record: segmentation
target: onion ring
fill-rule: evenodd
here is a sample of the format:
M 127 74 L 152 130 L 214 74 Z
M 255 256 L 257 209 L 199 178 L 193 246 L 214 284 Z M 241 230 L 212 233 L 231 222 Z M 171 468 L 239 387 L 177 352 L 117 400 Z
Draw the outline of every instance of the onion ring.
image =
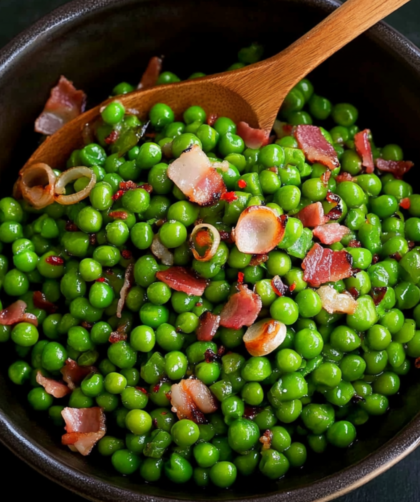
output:
M 168 266 L 172 266 L 174 262 L 174 257 L 172 253 L 162 244 L 159 238 L 158 234 L 156 234 L 153 239 L 151 244 L 150 249 L 155 256 L 163 262 L 161 263 Z
M 50 166 L 43 163 L 37 163 L 21 170 L 19 179 L 14 188 L 14 193 L 19 195 L 19 190 L 23 198 L 28 202 L 36 209 L 43 209 L 54 202 L 54 193 L 56 178 Z
M 92 170 L 87 167 L 80 166 L 78 167 L 74 167 L 63 172 L 58 179 L 55 185 L 55 201 L 62 205 L 71 205 L 79 202 L 89 196 L 92 189 L 96 182 L 96 176 Z M 86 177 L 90 178 L 89 184 L 82 190 L 70 195 L 65 195 L 65 188 L 67 184 L 82 177 Z
M 243 338 L 247 351 L 253 356 L 264 356 L 274 351 L 285 339 L 287 330 L 285 325 L 278 321 L 271 319 L 265 319 L 254 324 L 248 328 Z
M 216 253 L 219 246 L 221 240 L 219 231 L 212 225 L 205 223 L 203 223 L 195 226 L 190 236 L 191 250 L 195 259 L 202 262 L 209 261 Z M 203 256 L 200 255 L 195 248 L 195 244 L 194 237 L 197 233 L 202 227 L 208 229 L 212 235 L 213 241 L 211 247 L 207 248 Z

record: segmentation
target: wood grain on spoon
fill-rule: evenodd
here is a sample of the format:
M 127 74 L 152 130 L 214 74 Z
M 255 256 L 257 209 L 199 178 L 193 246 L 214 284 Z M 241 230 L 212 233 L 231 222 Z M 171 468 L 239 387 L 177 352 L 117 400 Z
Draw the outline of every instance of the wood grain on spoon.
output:
M 379 21 L 410 0 L 347 0 L 347 2 L 337 9 L 313 29 L 282 52 L 264 61 L 238 70 L 173 84 L 159 86 L 143 91 L 136 91 L 116 98 L 127 108 L 138 109 L 141 118 L 145 119 L 150 109 L 154 104 L 163 102 L 172 107 L 176 116 L 180 117 L 186 108 L 192 105 L 201 105 L 206 112 L 229 117 L 236 122 L 244 121 L 255 127 L 270 131 L 282 102 L 291 89 L 312 70 L 345 45 Z M 84 125 L 98 118 L 100 105 L 73 120 L 45 141 L 35 152 L 28 161 L 26 165 L 36 162 L 44 162 L 54 168 L 64 166 L 67 159 L 73 150 L 83 146 L 81 132 Z

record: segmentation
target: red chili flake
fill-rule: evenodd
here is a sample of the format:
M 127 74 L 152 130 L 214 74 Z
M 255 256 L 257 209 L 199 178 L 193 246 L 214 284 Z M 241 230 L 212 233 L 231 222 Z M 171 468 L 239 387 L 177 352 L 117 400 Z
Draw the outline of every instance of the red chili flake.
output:
M 121 198 L 124 194 L 125 193 L 124 190 L 119 190 L 112 196 L 112 200 L 115 201 Z
M 237 194 L 236 196 L 235 192 L 226 192 L 221 195 L 220 199 L 223 200 L 228 201 L 226 202 L 230 203 L 238 199 Z
M 209 126 L 213 126 L 218 117 L 219 116 L 215 113 L 210 113 L 207 118 L 207 123 Z
M 138 185 L 137 189 L 138 188 L 139 188 L 143 189 L 149 193 L 149 194 L 153 192 L 153 188 L 152 185 L 146 183 L 144 184 Z
M 75 232 L 79 230 L 76 224 L 70 221 L 67 221 L 65 228 L 66 231 L 71 232 Z
M 243 416 L 245 418 L 249 420 L 253 420 L 262 410 L 263 409 L 258 407 L 252 406 L 245 406 L 245 410 Z
M 161 386 L 161 384 L 159 383 L 157 384 L 153 387 L 152 392 L 157 393 L 159 390 Z
M 371 290 L 371 295 L 375 305 L 377 306 L 383 299 L 387 291 L 387 287 L 373 287 Z
M 203 306 L 203 303 L 202 302 L 198 302 L 194 305 L 197 307 L 199 307 Z
M 156 133 L 155 131 L 151 131 L 144 134 L 144 136 L 148 138 L 154 138 L 156 137 Z
M 208 363 L 219 361 L 219 356 L 210 348 L 206 350 L 204 355 L 205 359 L 205 362 Z
M 358 290 L 354 287 L 352 287 L 348 289 L 348 291 L 352 296 L 355 300 L 356 299 L 358 298 L 360 294 Z
M 99 277 L 101 278 L 96 279 L 96 282 L 100 282 L 101 283 L 105 282 L 106 279 L 103 277 Z
M 153 418 L 152 423 L 155 428 L 158 428 L 158 422 L 156 418 Z
M 269 429 L 267 429 L 259 439 L 259 441 L 263 444 L 262 449 L 262 450 L 266 450 L 271 448 L 271 444 L 273 436 L 273 434 L 271 430 Z
M 111 344 L 116 343 L 120 341 L 126 341 L 127 339 L 127 334 L 116 331 L 117 332 L 112 332 L 109 338 L 109 341 Z
M 239 284 L 243 284 L 244 278 L 244 273 L 242 272 L 238 272 L 238 282 Z
M 331 172 L 329 169 L 322 174 L 320 178 L 324 186 L 327 186 L 330 178 L 331 176 Z
M 143 394 L 148 395 L 148 391 L 145 388 L 141 387 L 137 387 L 135 388 L 143 393 Z
M 356 248 L 360 248 L 361 246 L 361 242 L 357 240 L 354 239 L 352 240 L 348 243 L 348 247 Z
M 166 393 L 165 392 L 165 396 L 170 402 L 171 398 L 171 391 L 170 391 Z
M 415 242 L 411 241 L 408 241 L 408 245 L 409 249 L 411 249 L 415 246 Z
M 86 329 L 88 330 L 92 329 L 93 325 L 92 323 L 88 323 L 87 321 L 82 321 L 81 326 Z
M 166 416 L 168 413 L 166 411 L 162 411 L 161 414 L 161 415 Z
M 380 257 L 379 256 L 378 254 L 374 254 L 372 258 L 372 264 L 377 264 L 375 263 L 379 262 Z
M 278 168 L 274 166 L 267 169 L 267 170 L 276 173 L 274 174 L 278 174 Z
M 398 205 L 404 209 L 408 210 L 410 208 L 411 204 L 410 200 L 407 196 L 407 198 L 403 198 Z
M 268 261 L 269 257 L 268 254 L 260 254 L 258 255 L 253 255 L 253 256 L 250 262 L 250 266 L 257 266 Z
M 105 139 L 105 143 L 109 145 L 115 143 L 117 140 L 119 136 L 119 132 L 115 130 L 113 130 Z
M 35 291 L 33 294 L 33 302 L 35 307 L 46 311 L 50 314 L 55 313 L 58 309 L 58 307 L 53 303 L 49 301 L 45 295 L 45 294 L 40 291 Z
M 122 251 L 121 250 L 121 254 L 123 258 L 127 260 L 131 258 L 132 256 L 132 252 L 130 250 L 126 249 Z
M 222 344 L 218 349 L 217 353 L 219 357 L 222 357 L 226 351 L 225 347 Z
M 113 211 L 108 214 L 108 216 L 112 218 L 125 220 L 128 218 L 128 214 L 126 211 L 122 211 L 118 210 L 119 211 Z
M 402 258 L 401 254 L 397 252 L 398 253 L 395 253 L 389 256 L 399 262 Z
M 91 233 L 90 235 L 89 233 L 89 241 L 90 245 L 95 246 L 97 243 L 97 238 L 95 233 Z
M 223 231 L 219 231 L 220 237 L 223 242 L 226 242 L 230 244 L 233 244 L 232 236 L 231 232 Z
M 416 368 L 419 369 L 420 369 L 420 357 L 415 359 L 415 363 L 414 363 Z
M 245 188 L 247 186 L 247 182 L 246 181 L 242 179 L 243 180 L 239 180 L 238 183 L 239 188 Z
M 56 266 L 63 265 L 64 263 L 64 261 L 61 257 L 57 256 L 48 256 L 45 260 L 48 264 Z
M 292 292 L 296 289 L 296 284 L 294 282 L 290 285 L 289 289 L 291 293 Z

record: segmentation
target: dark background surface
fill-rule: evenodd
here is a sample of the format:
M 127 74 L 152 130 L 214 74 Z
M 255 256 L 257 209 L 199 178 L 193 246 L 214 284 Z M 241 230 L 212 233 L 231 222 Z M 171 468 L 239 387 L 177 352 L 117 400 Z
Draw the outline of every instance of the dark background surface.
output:
M 336 500 L 336 502 L 393 502 L 400 500 L 407 502 L 420 501 L 420 448 L 384 474 L 357 490 Z M 21 500 L 33 495 L 34 491 L 42 495 L 44 502 L 67 501 L 78 502 L 83 500 L 44 478 L 27 466 L 0 444 L 1 478 L 3 482 L 3 490 L 7 487 L 13 490 L 14 499 Z M 4 46 L 8 41 L 41 17 L 56 8 L 66 3 L 68 0 L 0 0 L 0 49 Z M 416 45 L 420 46 L 420 0 L 413 0 L 405 6 L 398 12 L 390 16 L 387 20 L 390 24 L 405 35 Z

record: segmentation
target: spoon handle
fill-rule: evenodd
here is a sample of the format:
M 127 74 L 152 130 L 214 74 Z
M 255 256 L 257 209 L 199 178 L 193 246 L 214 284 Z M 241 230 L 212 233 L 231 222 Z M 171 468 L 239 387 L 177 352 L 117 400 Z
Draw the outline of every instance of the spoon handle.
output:
M 237 92 L 250 103 L 257 112 L 257 116 L 264 117 L 260 127 L 264 129 L 270 129 L 278 109 L 288 92 L 305 76 L 329 57 L 366 30 L 410 0 L 348 0 L 311 30 L 282 52 L 262 62 L 245 69 L 242 78 L 232 79 L 231 86 L 227 82 L 228 87 Z

